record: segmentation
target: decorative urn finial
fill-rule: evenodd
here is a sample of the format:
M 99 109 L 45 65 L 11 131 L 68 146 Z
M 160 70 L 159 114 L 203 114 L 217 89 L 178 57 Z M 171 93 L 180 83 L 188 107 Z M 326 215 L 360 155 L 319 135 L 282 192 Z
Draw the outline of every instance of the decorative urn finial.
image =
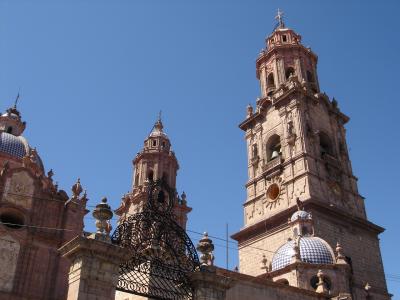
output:
M 249 105 L 248 103 L 247 110 L 247 116 L 248 118 L 252 116 L 253 114 L 253 108 L 250 103 Z
M 101 201 L 95 208 L 92 214 L 93 216 L 96 220 L 97 233 L 99 233 L 108 236 L 110 231 L 111 231 L 111 226 L 109 220 L 113 217 L 113 213 L 110 206 L 107 203 L 107 199 L 105 196 Z
M 266 257 L 264 253 L 263 255 L 263 259 L 262 257 L 261 264 L 262 264 L 261 269 L 266 270 L 264 271 L 268 273 L 270 270 L 268 263 L 268 259 Z
M 80 183 L 80 178 L 78 178 L 76 183 L 72 186 L 71 191 L 72 189 L 73 197 L 71 198 L 75 199 L 78 199 L 80 195 L 83 190 L 83 189 Z
M 197 245 L 196 249 L 202 253 L 200 257 L 201 263 L 203 266 L 213 266 L 214 262 L 214 257 L 213 253 L 214 247 L 212 240 L 208 237 L 208 233 L 206 232 L 205 231 L 202 238 Z
M 347 264 L 346 258 L 345 257 L 343 253 L 343 249 L 340 243 L 338 242 L 337 241 L 336 250 L 336 263 L 339 264 Z

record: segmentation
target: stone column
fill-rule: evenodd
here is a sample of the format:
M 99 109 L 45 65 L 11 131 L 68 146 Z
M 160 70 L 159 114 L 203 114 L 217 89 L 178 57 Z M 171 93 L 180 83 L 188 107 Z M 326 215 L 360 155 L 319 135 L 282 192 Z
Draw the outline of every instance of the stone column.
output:
M 114 300 L 115 296 L 115 289 L 117 284 L 118 278 L 119 265 L 124 261 L 129 259 L 129 254 L 126 249 L 120 247 L 112 244 L 103 234 L 96 233 L 88 237 L 78 236 L 66 244 L 62 246 L 59 250 L 63 257 L 67 257 L 71 260 L 71 264 L 68 283 L 69 284 L 67 300 L 87 300 L 91 299 L 102 300 Z
M 192 273 L 191 280 L 194 287 L 194 295 L 193 300 L 224 300 L 226 295 L 226 291 L 231 287 L 231 279 L 225 276 L 217 275 L 215 271 L 215 267 L 211 266 L 202 266 L 202 270 L 198 272 Z

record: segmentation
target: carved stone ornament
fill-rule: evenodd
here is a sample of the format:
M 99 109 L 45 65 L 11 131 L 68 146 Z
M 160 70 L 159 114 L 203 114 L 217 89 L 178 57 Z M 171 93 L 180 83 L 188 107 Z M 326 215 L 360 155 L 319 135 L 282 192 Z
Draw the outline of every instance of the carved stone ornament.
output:
M 274 176 L 266 181 L 266 189 L 264 201 L 265 208 L 269 208 L 270 209 L 275 208 L 275 207 L 280 205 L 282 200 L 283 200 L 283 196 L 286 192 L 286 187 L 285 187 L 283 178 L 280 176 Z
M 4 196 L 3 200 L 14 204 L 19 205 L 27 209 L 31 207 L 32 203 L 32 198 L 34 191 L 34 181 L 30 175 L 25 171 L 20 171 L 12 174 L 11 178 L 7 178 L 5 186 L 4 191 L 5 198 Z

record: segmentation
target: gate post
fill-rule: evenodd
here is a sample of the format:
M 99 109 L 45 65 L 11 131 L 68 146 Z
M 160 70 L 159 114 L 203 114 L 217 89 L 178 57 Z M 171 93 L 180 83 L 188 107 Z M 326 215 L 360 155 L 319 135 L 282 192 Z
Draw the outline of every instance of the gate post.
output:
M 118 281 L 119 271 L 119 267 L 121 263 L 129 259 L 129 251 L 121 247 L 112 244 L 109 234 L 111 227 L 109 221 L 113 215 L 111 208 L 107 203 L 107 199 L 103 198 L 93 211 L 93 215 L 96 220 L 97 233 L 93 233 L 88 236 L 78 236 L 62 246 L 59 250 L 62 256 L 70 259 L 71 263 L 68 281 L 69 286 L 67 300 L 114 300 L 115 296 L 115 291 Z
M 194 289 L 194 294 L 193 300 L 225 300 L 226 292 L 231 286 L 232 282 L 230 278 L 216 274 L 215 267 L 211 266 L 202 266 L 201 271 L 195 272 L 191 275 L 191 279 Z
M 120 247 L 112 244 L 102 234 L 96 233 L 88 237 L 78 236 L 66 244 L 62 246 L 59 250 L 62 256 L 70 259 L 71 263 L 68 281 L 69 287 L 67 300 L 86 300 L 90 299 L 103 300 L 114 300 L 115 296 L 115 289 L 118 281 L 119 271 L 119 265 L 125 260 L 130 259 L 126 249 Z

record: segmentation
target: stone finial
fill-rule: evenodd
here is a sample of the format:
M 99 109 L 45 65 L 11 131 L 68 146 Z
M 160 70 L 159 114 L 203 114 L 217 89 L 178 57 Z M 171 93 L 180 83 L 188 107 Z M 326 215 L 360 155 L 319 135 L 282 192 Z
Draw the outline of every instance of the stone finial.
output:
M 52 169 L 50 169 L 47 174 L 48 179 L 51 181 L 52 181 L 52 176 L 53 178 L 54 173 Z
M 87 195 L 87 191 L 85 190 L 83 194 L 83 195 L 80 200 L 84 203 L 86 203 L 88 200 Z
M 183 191 L 180 197 L 181 199 L 182 206 L 183 205 L 187 205 L 187 197 L 184 191 Z
M 213 266 L 214 264 L 214 257 L 213 253 L 214 247 L 212 240 L 208 237 L 208 233 L 206 232 L 205 231 L 202 238 L 197 245 L 196 249 L 201 252 L 200 261 L 201 259 L 201 264 L 204 266 Z
M 6 174 L 9 169 L 9 161 L 5 161 L 3 164 L 2 170 L 0 172 L 0 177 L 1 177 L 5 174 Z
M 336 263 L 339 264 L 347 264 L 346 258 L 345 257 L 343 253 L 343 249 L 340 243 L 338 242 L 337 241 L 336 250 Z
M 270 269 L 269 268 L 268 260 L 265 255 L 264 253 L 263 255 L 263 259 L 262 257 L 261 264 L 262 264 L 261 269 L 266 270 L 264 271 L 268 273 Z
M 317 293 L 321 293 L 325 294 L 329 292 L 324 281 L 324 272 L 323 274 L 322 270 L 319 270 L 317 274 L 318 280 L 316 291 Z
M 83 189 L 80 183 L 80 178 L 78 178 L 76 183 L 72 186 L 71 191 L 72 189 L 73 197 L 71 198 L 75 199 L 78 199 L 79 197 L 79 196 L 83 190 Z
M 113 214 L 111 208 L 107 203 L 107 199 L 105 196 L 101 201 L 95 208 L 92 214 L 93 216 L 96 220 L 97 233 L 107 236 L 111 230 L 111 226 L 108 221 L 112 218 Z
M 301 236 L 298 236 L 298 237 L 294 239 L 294 243 L 293 247 L 294 253 L 292 257 L 292 263 L 299 262 L 301 262 L 300 249 L 299 245 Z
M 253 108 L 250 103 L 249 105 L 248 103 L 247 110 L 247 117 L 251 117 L 253 114 Z

